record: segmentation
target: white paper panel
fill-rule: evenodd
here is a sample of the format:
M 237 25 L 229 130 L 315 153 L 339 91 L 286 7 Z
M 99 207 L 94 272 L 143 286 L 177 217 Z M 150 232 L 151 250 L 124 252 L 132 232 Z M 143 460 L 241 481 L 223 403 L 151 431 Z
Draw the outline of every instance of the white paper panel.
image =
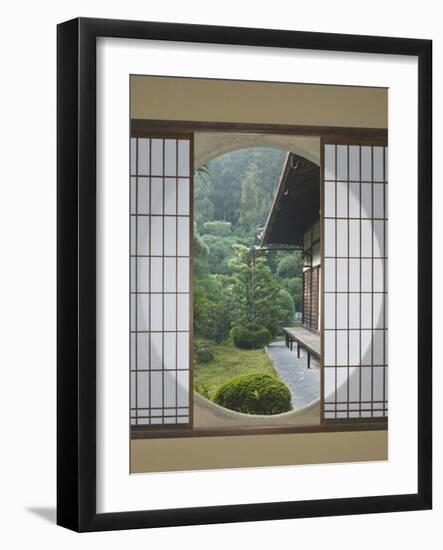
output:
M 137 141 L 135 138 L 131 138 L 130 141 L 130 174 L 134 176 L 137 172 Z
M 163 259 L 164 263 L 164 292 L 176 292 L 176 268 L 177 258 L 170 258 L 166 257 Z
M 151 314 L 151 325 L 150 329 L 154 331 L 163 331 L 163 300 L 161 294 L 150 294 Z M 147 330 L 150 328 L 148 327 L 145 329 Z
M 324 329 L 335 329 L 335 299 L 336 295 L 334 294 L 326 293 L 324 297 Z
M 361 183 L 351 182 L 349 184 L 349 218 L 361 218 L 361 203 L 360 199 L 361 193 Z
M 325 260 L 323 272 L 324 274 L 324 288 L 325 292 L 331 292 L 335 291 L 335 260 L 330 258 L 326 258 Z
M 335 217 L 335 193 L 336 187 L 335 182 L 330 182 L 326 181 L 324 187 L 324 191 L 325 217 Z
M 325 257 L 335 256 L 336 247 L 335 245 L 336 241 L 335 236 L 335 220 L 325 219 L 324 222 L 324 239 Z
M 152 139 L 151 144 L 151 176 L 163 176 L 163 140 L 159 139 Z
M 164 300 L 164 331 L 174 331 L 178 328 L 177 325 L 177 315 L 176 311 L 177 303 L 177 294 L 165 294 L 163 298 Z
M 373 328 L 380 329 L 384 329 L 384 294 L 379 294 L 373 293 L 373 315 L 372 324 Z
M 349 181 L 360 181 L 360 147 L 351 145 L 349 148 Z
M 150 243 L 151 247 L 150 254 L 153 256 L 159 256 L 163 255 L 163 216 L 152 216 L 149 218 L 145 218 L 151 221 L 151 238 Z
M 176 407 L 176 378 L 177 372 L 166 372 L 165 370 L 164 377 L 164 407 Z
M 354 294 L 353 293 L 346 295 L 350 297 L 349 298 L 349 329 L 360 329 L 360 294 L 356 293 Z
M 348 220 L 336 219 L 337 229 L 337 235 L 336 239 L 337 247 L 337 256 L 346 257 L 348 256 Z
M 185 217 L 178 217 L 177 220 L 178 227 L 177 232 L 177 251 L 179 256 L 189 256 L 189 233 L 190 229 L 189 222 L 189 218 Z
M 190 285 L 189 258 L 177 258 L 177 286 L 178 284 L 177 292 L 190 292 Z
M 183 177 L 187 177 L 191 174 L 189 173 L 190 167 L 190 152 L 189 150 L 190 144 L 189 140 L 178 140 L 178 176 Z
M 172 370 L 176 368 L 176 352 L 177 334 L 174 332 L 166 332 L 163 334 L 164 342 L 164 347 L 163 354 L 164 352 L 163 360 L 164 370 Z
M 162 372 L 156 371 L 151 371 L 150 384 L 151 382 L 151 407 L 163 407 L 163 376 Z M 160 410 L 157 414 L 161 414 Z
M 189 294 L 177 294 L 177 330 L 189 330 Z
M 348 311 L 347 307 L 348 303 L 348 294 L 342 293 L 344 294 L 338 293 L 340 294 L 336 294 L 337 320 L 336 328 L 341 329 L 348 329 Z
M 338 145 L 336 149 L 337 149 L 336 153 L 337 173 L 336 177 L 337 181 L 345 181 L 348 179 L 347 160 L 347 146 Z
M 138 333 L 136 336 L 136 348 L 137 370 L 145 370 L 150 368 L 150 346 L 150 337 L 148 333 Z
M 130 181 L 130 211 L 131 215 L 136 213 L 137 199 L 137 178 L 131 176 Z
M 361 329 L 372 329 L 372 293 L 361 293 Z
M 361 290 L 360 283 L 360 269 L 361 261 L 358 259 L 349 259 L 349 292 L 358 292 Z
M 375 184 L 377 185 L 373 185 L 373 199 L 374 213 L 373 211 L 374 218 L 384 218 L 384 193 L 385 185 L 379 184 Z
M 137 213 L 142 214 L 150 214 L 150 179 L 146 177 L 142 178 L 138 178 L 137 191 L 136 204 L 137 202 Z M 134 212 L 136 210 L 134 207 Z
M 384 162 L 383 158 L 384 154 L 384 147 L 373 147 L 373 182 L 384 182 Z
M 164 214 L 169 215 L 175 215 L 177 207 L 176 202 L 177 204 L 177 198 L 176 193 L 177 187 L 176 178 L 165 178 L 164 183 Z
M 386 381 L 387 356 L 386 351 L 387 342 L 385 305 L 386 272 L 385 258 L 387 198 L 386 190 L 384 148 L 365 145 L 336 146 L 330 145 L 325 147 L 324 188 L 324 282 L 326 294 L 324 298 L 324 344 L 323 348 L 325 419 L 355 419 L 386 416 L 386 398 L 381 393 Z
M 164 171 L 165 176 L 176 176 L 177 172 L 177 151 L 176 140 L 170 139 L 166 139 L 164 143 L 165 153 L 165 173 Z
M 343 259 L 337 258 L 337 281 L 336 292 L 346 292 L 348 289 L 348 259 Z
M 184 369 L 189 367 L 189 334 L 186 332 L 182 332 L 177 334 L 177 369 Z
M 137 242 L 137 252 L 133 252 L 142 255 L 149 255 L 149 245 L 150 223 L 150 218 L 146 216 L 134 218 L 134 223 L 137 219 L 137 235 L 135 235 L 135 222 L 134 225 L 134 242 Z
M 346 182 L 342 182 L 338 181 L 336 185 L 337 185 L 336 191 L 337 197 L 336 212 L 336 216 L 346 218 L 348 217 L 348 185 Z
M 189 179 L 181 178 L 178 181 L 178 215 L 189 215 L 190 211 L 190 204 Z
M 372 160 L 371 147 L 367 146 L 361 146 L 361 182 L 368 182 L 372 181 Z
M 149 308 L 150 296 L 145 294 L 138 294 L 137 297 L 137 305 L 136 309 L 137 323 L 137 330 L 141 331 L 145 331 L 149 330 Z
M 130 211 L 131 215 L 130 252 L 132 256 L 130 260 L 131 309 L 131 367 L 134 371 L 131 381 L 131 406 L 135 409 L 131 417 L 131 423 L 146 426 L 152 425 L 189 423 L 189 382 L 177 379 L 176 369 L 180 367 L 189 381 L 190 356 L 189 352 L 190 234 L 191 223 L 190 212 L 190 165 L 190 141 L 170 138 L 131 139 Z M 176 398 L 179 391 L 181 396 L 180 415 Z M 176 238 L 180 230 L 180 243 Z M 188 332 L 177 333 L 177 329 Z M 179 220 L 177 214 L 183 215 Z
M 150 140 L 142 138 L 138 140 L 138 175 L 148 175 L 149 173 L 150 147 Z
M 329 331 L 325 329 L 324 332 L 324 358 L 323 356 L 324 365 L 328 365 L 335 366 L 335 330 L 329 330 Z M 325 396 L 327 395 L 325 392 Z
M 138 292 L 149 292 L 149 265 L 150 263 L 149 258 L 137 258 L 137 280 L 138 284 L 137 289 Z M 134 268 L 131 272 L 131 277 L 134 277 L 132 288 L 135 290 L 135 277 L 136 273 Z M 135 265 L 135 258 L 131 258 L 134 260 Z
M 348 383 L 348 372 L 347 368 L 339 367 L 341 368 L 337 368 L 337 391 L 336 393 L 337 401 L 345 402 L 347 401 Z
M 177 217 L 164 217 L 164 256 L 176 256 L 177 250 Z
M 337 342 L 336 344 L 337 348 L 336 361 L 336 365 L 346 365 L 348 360 L 348 334 L 346 330 L 336 330 L 336 336 Z
M 152 257 L 151 260 L 151 283 L 150 292 L 162 292 L 163 290 L 163 258 L 156 258 Z
M 372 268 L 373 260 L 365 258 L 361 260 L 361 292 L 372 292 Z
M 361 193 L 361 218 L 372 218 L 372 188 L 373 188 L 372 184 L 366 183 L 362 183 L 360 187 Z
M 324 150 L 324 161 L 325 165 L 324 170 L 324 176 L 325 180 L 335 180 L 335 145 L 325 145 Z
M 138 372 L 137 375 L 137 406 L 141 408 L 144 407 L 149 407 L 150 403 L 149 402 L 149 372 Z
M 360 365 L 360 330 L 349 330 L 349 365 Z M 354 375 L 354 379 L 358 377 L 358 372 L 357 375 Z

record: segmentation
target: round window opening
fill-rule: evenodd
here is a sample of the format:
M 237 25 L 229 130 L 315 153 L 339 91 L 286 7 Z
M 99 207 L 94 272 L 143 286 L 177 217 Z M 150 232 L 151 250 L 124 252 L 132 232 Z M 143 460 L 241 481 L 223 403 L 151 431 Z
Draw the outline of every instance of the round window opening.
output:
M 301 155 L 295 144 L 279 143 L 275 146 L 235 147 L 234 143 L 220 141 L 202 149 L 201 156 L 196 155 L 194 180 L 193 367 L 194 402 L 204 407 L 258 417 L 293 414 L 318 402 L 320 394 L 320 284 L 319 166 L 312 153 L 308 159 Z M 292 329 L 307 330 L 312 340 L 312 349 L 301 346 L 288 339 Z M 289 216 L 297 204 L 297 216 Z

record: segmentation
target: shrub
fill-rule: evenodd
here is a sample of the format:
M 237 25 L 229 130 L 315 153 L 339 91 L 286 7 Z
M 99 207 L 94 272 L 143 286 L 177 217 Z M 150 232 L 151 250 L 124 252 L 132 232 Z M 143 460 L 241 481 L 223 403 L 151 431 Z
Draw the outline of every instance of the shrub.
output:
M 253 373 L 234 377 L 220 386 L 216 392 L 214 398 L 215 403 L 228 409 L 244 413 L 255 415 L 270 415 L 282 413 L 292 410 L 291 399 L 291 395 L 289 389 L 282 381 L 275 377 L 268 374 L 261 374 Z
M 301 256 L 300 252 L 295 252 L 295 253 L 283 256 L 280 260 L 277 266 L 277 275 L 282 278 L 287 278 L 300 277 L 302 274 L 302 269 Z
M 236 326 L 231 329 L 231 337 L 235 346 L 242 349 L 251 349 L 262 348 L 271 342 L 272 336 L 269 330 L 265 326 L 257 330 L 251 330 L 245 327 L 240 326 Z
M 195 346 L 195 356 L 197 361 L 201 363 L 207 363 L 211 362 L 214 358 L 214 354 L 213 349 L 208 346 L 203 346 Z
M 209 221 L 203 224 L 204 233 L 216 236 L 223 237 L 229 236 L 231 233 L 231 223 L 226 221 L 220 220 L 216 220 L 214 221 Z
M 288 291 L 284 289 L 280 289 L 278 298 L 279 304 L 282 310 L 282 324 L 285 326 L 289 325 L 289 326 L 293 324 L 295 314 L 295 310 L 294 301 L 292 297 Z
M 209 384 L 201 383 L 196 383 L 194 386 L 194 390 L 199 394 L 205 398 L 209 400 L 211 399 L 211 395 L 212 391 L 211 392 L 211 387 Z

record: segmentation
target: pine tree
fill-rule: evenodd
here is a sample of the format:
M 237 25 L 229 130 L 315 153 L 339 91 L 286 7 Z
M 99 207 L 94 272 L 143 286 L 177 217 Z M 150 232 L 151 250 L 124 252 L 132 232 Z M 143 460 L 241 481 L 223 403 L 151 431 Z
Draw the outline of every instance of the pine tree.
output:
M 265 327 L 275 336 L 285 315 L 279 299 L 279 288 L 270 269 L 267 265 L 264 257 L 255 257 L 254 251 L 238 244 L 234 249 L 234 257 L 230 260 L 229 265 L 233 275 L 231 284 L 232 302 L 232 315 L 233 325 L 241 326 L 254 331 Z

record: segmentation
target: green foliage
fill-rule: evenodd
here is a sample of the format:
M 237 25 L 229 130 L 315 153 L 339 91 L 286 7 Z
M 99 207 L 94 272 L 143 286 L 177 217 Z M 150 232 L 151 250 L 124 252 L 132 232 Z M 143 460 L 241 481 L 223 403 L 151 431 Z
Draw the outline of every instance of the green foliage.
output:
M 209 384 L 201 383 L 198 383 L 194 384 L 194 390 L 202 396 L 207 399 L 211 399 L 211 394 L 212 394 L 211 390 L 211 386 Z
M 295 278 L 283 279 L 280 281 L 284 289 L 286 289 L 292 297 L 294 301 L 295 311 L 301 311 L 302 303 L 302 279 L 299 277 L 293 277 Z
M 233 377 L 242 374 L 257 373 L 268 374 L 272 376 L 277 376 L 271 360 L 263 348 L 246 350 L 237 348 L 233 345 L 232 341 L 228 340 L 220 344 L 215 343 L 211 340 L 198 337 L 195 340 L 195 345 L 200 346 L 208 346 L 213 350 L 214 358 L 211 362 L 207 363 L 199 362 L 194 353 L 193 370 L 193 377 L 194 387 L 203 385 L 207 390 L 206 394 L 201 394 L 212 400 L 218 388 L 224 383 Z
M 291 252 L 293 253 L 288 253 L 282 256 L 278 263 L 276 272 L 279 277 L 284 278 L 288 278 L 301 277 L 302 273 L 302 254 L 299 252 Z
M 198 278 L 206 275 L 209 271 L 208 260 L 209 250 L 208 246 L 204 243 L 201 237 L 198 232 L 194 229 L 194 277 Z
M 226 237 L 230 235 L 232 228 L 232 223 L 220 220 L 215 220 L 213 221 L 208 221 L 203 224 L 204 229 L 204 233 L 220 237 Z
M 261 188 L 258 170 L 256 163 L 252 163 L 246 176 L 241 182 L 240 192 L 240 207 L 238 219 L 238 225 L 242 233 L 255 235 L 258 231 L 262 217 L 260 211 L 264 202 L 264 190 Z
M 202 231 L 204 222 L 213 219 L 215 211 L 215 208 L 211 196 L 213 189 L 213 184 L 207 167 L 202 167 L 196 171 L 194 179 L 194 207 L 196 224 L 198 231 Z
M 196 335 L 211 339 L 219 344 L 228 337 L 231 322 L 230 309 L 230 295 L 228 287 L 227 289 L 228 281 L 223 276 L 217 275 L 209 275 L 205 277 L 196 278 L 194 282 L 194 330 Z
M 291 295 L 296 307 L 300 311 L 301 294 L 301 254 L 297 251 L 275 251 L 253 258 L 250 249 L 257 244 L 257 233 L 266 221 L 284 161 L 284 151 L 268 148 L 250 148 L 224 155 L 209 162 L 207 166 L 198 169 L 195 175 L 194 204 L 195 219 L 194 234 L 194 330 L 197 337 L 209 338 L 218 343 L 225 341 L 232 326 L 240 326 L 254 332 L 265 326 L 273 336 L 279 334 L 283 325 L 287 325 L 291 316 L 290 298 L 279 291 L 283 288 Z
M 295 312 L 294 300 L 291 295 L 288 291 L 284 289 L 280 289 L 279 292 L 278 298 L 280 306 L 283 312 L 283 317 L 282 321 L 283 325 L 287 326 L 291 326 L 294 322 Z
M 272 336 L 270 332 L 266 327 L 262 327 L 257 330 L 251 330 L 242 326 L 234 326 L 231 330 L 230 335 L 235 346 L 242 349 L 253 349 L 262 348 L 270 343 L 272 339 Z
M 252 225 L 255 233 L 255 226 L 263 226 L 266 220 L 282 167 L 285 155 L 284 151 L 271 148 L 248 148 L 223 155 L 209 162 L 205 174 L 200 171 L 196 174 L 194 195 L 197 226 L 200 232 L 205 221 L 216 220 L 224 220 L 230 222 L 240 236 L 247 236 L 244 232 Z M 244 212 L 245 205 L 253 205 L 253 212 L 239 221 L 240 217 Z M 214 210 L 211 214 L 211 206 Z M 204 198 L 209 199 L 203 202 Z
M 234 250 L 234 257 L 228 262 L 233 275 L 231 287 L 232 297 L 232 308 L 231 312 L 233 325 L 241 326 L 253 331 L 266 327 L 274 335 L 278 333 L 284 313 L 281 308 L 278 299 L 279 287 L 263 256 L 255 257 L 250 250 L 241 245 L 235 245 Z
M 211 362 L 214 358 L 214 353 L 213 349 L 209 346 L 205 345 L 195 345 L 194 348 L 194 353 L 195 359 L 199 362 L 203 363 L 207 363 Z
M 229 272 L 228 261 L 233 253 L 233 246 L 236 241 L 235 237 L 222 237 L 209 234 L 206 234 L 201 237 L 202 241 L 208 250 L 207 260 L 210 272 L 216 274 L 228 274 Z
M 275 377 L 265 374 L 259 374 L 254 373 L 236 376 L 225 383 L 218 389 L 214 397 L 214 401 L 221 406 L 236 411 L 248 414 L 263 415 L 270 415 L 282 413 L 292 410 L 290 391 L 284 383 Z

